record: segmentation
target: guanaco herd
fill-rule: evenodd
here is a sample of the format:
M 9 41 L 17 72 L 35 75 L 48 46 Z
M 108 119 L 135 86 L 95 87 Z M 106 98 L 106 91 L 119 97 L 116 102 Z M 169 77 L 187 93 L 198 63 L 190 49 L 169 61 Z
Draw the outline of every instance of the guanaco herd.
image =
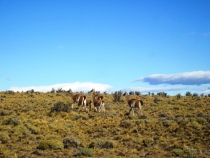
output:
M 78 104 L 79 110 L 78 108 L 79 112 L 81 110 L 89 111 L 93 108 L 91 108 L 92 100 L 88 100 L 84 94 L 79 94 L 81 93 L 74 94 L 71 89 L 68 91 L 73 101 L 71 109 L 72 108 L 73 110 L 73 106 L 76 102 Z M 126 115 L 129 115 L 132 110 L 133 116 L 134 114 L 134 109 L 137 109 L 139 116 L 142 112 L 142 110 L 141 109 L 143 105 L 143 101 L 139 99 L 135 99 L 133 98 L 129 99 L 129 97 L 127 93 L 126 92 L 122 95 L 126 97 L 125 98 L 130 108 L 129 113 Z M 103 98 L 103 96 L 98 93 L 96 93 L 95 89 L 93 89 L 90 91 L 93 95 L 93 100 L 94 110 L 97 112 L 105 112 L 105 104 Z

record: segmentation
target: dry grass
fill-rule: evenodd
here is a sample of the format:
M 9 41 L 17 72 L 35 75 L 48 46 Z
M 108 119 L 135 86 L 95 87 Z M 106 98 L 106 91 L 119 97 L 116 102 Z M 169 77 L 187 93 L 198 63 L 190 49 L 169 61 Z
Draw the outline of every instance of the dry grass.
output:
M 93 111 L 87 112 L 77 111 L 77 109 L 68 109 L 68 112 L 60 111 L 51 111 L 51 107 L 60 102 L 70 106 L 72 102 L 71 98 L 64 93 L 34 93 L 30 94 L 24 93 L 10 93 L 0 92 L 0 157 L 87 157 L 103 157 L 107 158 L 128 157 L 136 158 L 143 157 L 210 157 L 210 97 L 182 97 L 178 99 L 174 96 L 167 97 L 155 96 L 132 96 L 137 98 L 141 98 L 146 104 L 143 108 L 143 114 L 139 119 L 137 114 L 128 116 L 124 115 L 129 111 L 129 108 L 123 100 L 119 102 L 114 102 L 114 97 L 110 94 L 104 95 L 106 111 L 105 113 L 98 113 Z M 92 98 L 91 94 L 87 94 L 87 98 Z

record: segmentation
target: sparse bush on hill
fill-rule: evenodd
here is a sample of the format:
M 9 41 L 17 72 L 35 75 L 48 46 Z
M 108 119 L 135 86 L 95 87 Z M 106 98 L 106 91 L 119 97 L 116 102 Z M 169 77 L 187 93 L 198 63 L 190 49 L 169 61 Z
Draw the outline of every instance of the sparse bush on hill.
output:
M 134 95 L 129 98 L 141 98 L 145 104 L 142 108 L 143 114 L 139 118 L 136 114 L 127 116 L 129 109 L 127 103 L 121 101 L 125 98 L 116 99 L 114 103 L 114 94 L 103 94 L 106 107 L 106 112 L 102 113 L 95 112 L 92 110 L 88 112 L 80 111 L 80 112 L 75 109 L 70 110 L 72 101 L 70 97 L 65 95 L 65 93 L 41 93 L 27 94 L 24 92 L 11 95 L 0 91 L 0 157 L 38 157 L 42 158 L 47 157 L 120 157 L 128 158 L 151 157 L 203 157 L 207 158 L 210 154 L 209 150 L 210 144 L 208 140 L 210 133 L 210 117 L 209 113 L 210 107 L 210 97 L 189 97 L 183 96 L 179 99 L 175 96 L 171 96 L 163 97 L 158 95 L 150 96 L 143 95 L 139 96 Z M 93 100 L 92 93 L 86 95 L 87 99 Z

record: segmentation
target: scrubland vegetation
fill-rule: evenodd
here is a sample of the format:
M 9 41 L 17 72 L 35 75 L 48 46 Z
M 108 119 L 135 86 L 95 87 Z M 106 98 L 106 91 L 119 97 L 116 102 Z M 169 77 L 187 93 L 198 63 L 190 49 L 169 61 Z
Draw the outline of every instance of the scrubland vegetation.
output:
M 142 99 L 144 103 L 143 109 L 143 113 L 139 118 L 137 114 L 126 115 L 130 109 L 122 95 L 102 94 L 104 97 L 106 112 L 100 113 L 92 111 L 88 112 L 83 111 L 77 112 L 77 105 L 71 110 L 72 99 L 66 92 L 62 91 L 45 93 L 30 91 L 26 92 L 11 92 L 13 91 L 0 92 L 0 157 L 10 158 L 11 157 L 17 158 L 32 157 L 55 157 L 59 158 L 82 157 L 127 158 L 152 157 L 156 158 L 171 157 L 184 157 L 189 158 L 200 157 L 205 158 L 210 157 L 210 96 L 205 96 L 191 95 L 183 96 L 179 95 L 175 96 L 168 96 L 164 93 L 156 95 L 145 95 L 130 93 L 129 97 Z M 92 99 L 92 94 L 86 94 L 87 99 Z

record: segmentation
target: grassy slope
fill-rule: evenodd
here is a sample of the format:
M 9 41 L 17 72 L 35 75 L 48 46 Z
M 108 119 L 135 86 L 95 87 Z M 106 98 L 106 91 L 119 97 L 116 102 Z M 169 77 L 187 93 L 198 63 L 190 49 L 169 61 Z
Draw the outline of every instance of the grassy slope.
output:
M 113 98 L 111 94 L 104 95 L 106 106 L 106 113 L 99 113 L 91 111 L 89 113 L 83 112 L 79 112 L 75 109 L 68 112 L 50 113 L 51 108 L 56 103 L 60 101 L 72 103 L 72 99 L 64 93 L 55 94 L 47 93 L 38 93 L 28 94 L 24 93 L 6 94 L 3 92 L 0 93 L 0 157 L 74 157 L 77 152 L 84 148 L 92 148 L 93 152 L 93 157 L 131 157 L 135 158 L 140 157 L 174 157 L 179 154 L 183 157 L 210 157 L 210 97 L 182 97 L 178 100 L 175 96 L 165 97 L 156 96 L 156 101 L 154 102 L 155 97 L 149 96 L 133 96 L 131 97 L 141 98 L 146 104 L 143 108 L 143 116 L 139 119 L 137 115 L 124 116 L 129 109 L 125 102 L 113 102 Z M 77 147 L 73 147 L 58 149 L 49 149 L 45 150 L 37 149 L 41 141 L 49 139 L 56 140 L 62 142 L 64 138 L 72 138 L 78 140 L 81 144 Z M 92 98 L 91 94 L 87 94 L 88 99 Z M 94 146 L 89 145 L 94 143 Z

